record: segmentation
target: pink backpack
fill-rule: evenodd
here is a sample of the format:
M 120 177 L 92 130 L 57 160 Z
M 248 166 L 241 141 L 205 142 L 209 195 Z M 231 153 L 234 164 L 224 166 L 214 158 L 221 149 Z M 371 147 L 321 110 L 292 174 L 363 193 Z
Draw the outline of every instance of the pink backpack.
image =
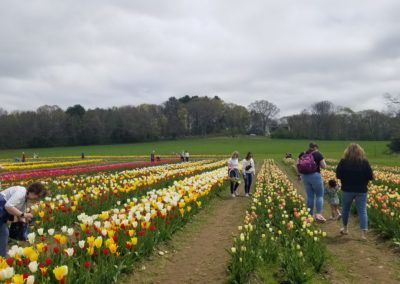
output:
M 300 157 L 298 162 L 297 165 L 298 172 L 302 174 L 309 174 L 314 173 L 318 171 L 318 167 L 314 159 L 313 152 L 304 152 L 304 154 Z

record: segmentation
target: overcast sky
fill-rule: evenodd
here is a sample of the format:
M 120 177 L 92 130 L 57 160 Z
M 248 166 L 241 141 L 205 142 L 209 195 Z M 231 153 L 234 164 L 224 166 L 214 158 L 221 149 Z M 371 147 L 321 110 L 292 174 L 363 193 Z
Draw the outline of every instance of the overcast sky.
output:
M 359 110 L 370 108 L 381 110 L 385 108 L 383 93 L 400 94 L 400 0 L 340 0 L 220 1 L 174 1 L 170 0 L 150 1 L 53 0 L 43 1 L 10 0 L 1 2 L 0 17 L 0 107 L 10 110 L 32 110 L 44 104 L 58 105 L 64 108 L 78 103 L 88 108 L 164 102 L 169 96 L 200 95 L 219 96 L 229 102 L 247 105 L 255 100 L 266 99 L 276 104 L 281 110 L 282 115 L 298 112 L 317 101 L 329 100 L 336 104 Z

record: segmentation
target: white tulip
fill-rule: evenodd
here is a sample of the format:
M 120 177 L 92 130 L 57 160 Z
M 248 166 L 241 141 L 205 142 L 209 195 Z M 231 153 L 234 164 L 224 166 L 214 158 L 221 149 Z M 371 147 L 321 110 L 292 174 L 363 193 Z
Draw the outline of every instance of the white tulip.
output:
M 34 284 L 35 282 L 35 277 L 32 275 L 30 275 L 26 280 L 26 284 Z
M 28 266 L 31 272 L 34 273 L 37 271 L 38 267 L 38 265 L 37 261 L 32 261 L 34 262 L 30 262 Z

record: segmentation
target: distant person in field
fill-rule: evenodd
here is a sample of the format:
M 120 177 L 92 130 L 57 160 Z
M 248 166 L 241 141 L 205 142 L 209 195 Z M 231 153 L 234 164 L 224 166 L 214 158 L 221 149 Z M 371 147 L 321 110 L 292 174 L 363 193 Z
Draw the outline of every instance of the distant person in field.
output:
M 183 149 L 180 154 L 181 163 L 182 162 L 186 161 L 185 160 L 185 152 Z
M 150 158 L 151 163 L 154 163 L 155 161 L 155 152 L 154 149 L 151 153 Z
M 81 159 L 85 159 L 85 155 L 83 151 L 81 154 Z
M 26 156 L 25 152 L 22 152 L 21 160 L 22 162 L 26 162 Z
M 307 197 L 307 208 L 309 208 L 311 216 L 312 214 L 316 220 L 320 222 L 325 222 L 326 220 L 321 213 L 322 213 L 324 198 L 323 200 L 324 192 L 324 187 L 322 178 L 320 173 L 320 169 L 326 167 L 326 163 L 322 154 L 318 150 L 318 145 L 312 142 L 307 150 L 301 153 L 297 162 L 297 167 L 298 175 L 303 181 Z M 315 203 L 316 211 L 314 215 L 314 199 L 316 204 Z
M 367 200 L 368 184 L 370 180 L 373 180 L 373 172 L 362 147 L 357 144 L 350 144 L 344 152 L 344 156 L 340 161 L 336 169 L 336 177 L 341 180 L 342 190 L 342 217 L 343 227 L 340 232 L 345 235 L 348 234 L 348 221 L 350 209 L 354 199 L 359 219 L 361 234 L 361 239 L 366 241 L 366 233 L 368 229 Z
M 231 157 L 228 161 L 228 173 L 230 180 L 230 188 L 232 197 L 235 197 L 239 195 L 237 190 L 239 185 L 240 176 L 239 169 L 239 153 L 236 151 L 234 151 L 231 156 Z
M 190 155 L 188 151 L 186 151 L 185 154 L 184 158 L 185 156 L 185 161 L 188 162 L 189 162 L 189 159 Z
M 339 188 L 337 184 L 336 180 L 332 179 L 328 181 L 328 185 L 325 189 L 325 191 L 328 196 L 329 202 L 331 209 L 331 216 L 330 220 L 336 220 L 340 218 L 341 217 L 341 213 L 339 209 L 339 206 L 340 202 L 338 193 L 340 189 Z
M 250 194 L 250 189 L 252 184 L 253 178 L 255 174 L 255 165 L 252 154 L 251 152 L 248 152 L 245 158 L 244 160 L 243 158 L 242 165 L 243 175 L 245 183 L 245 195 L 247 198 Z
M 9 238 L 9 229 L 7 223 L 8 220 L 14 216 L 21 220 L 24 220 L 28 222 L 32 221 L 33 215 L 26 212 L 28 200 L 35 200 L 44 197 L 46 194 L 46 189 L 43 184 L 39 183 L 33 183 L 26 188 L 21 186 L 16 186 L 10 187 L 0 192 L 0 256 L 6 257 L 7 251 L 7 246 Z

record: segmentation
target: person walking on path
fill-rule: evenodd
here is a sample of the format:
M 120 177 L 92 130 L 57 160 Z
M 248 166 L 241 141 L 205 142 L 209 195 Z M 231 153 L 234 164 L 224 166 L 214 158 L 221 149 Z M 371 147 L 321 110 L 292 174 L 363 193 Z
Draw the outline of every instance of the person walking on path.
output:
M 154 149 L 151 153 L 150 158 L 151 163 L 154 163 L 155 161 L 155 152 Z
M 339 206 L 340 202 L 338 192 L 340 190 L 337 184 L 336 180 L 332 179 L 328 181 L 328 185 L 325 189 L 326 194 L 327 193 L 331 210 L 331 216 L 330 220 L 336 220 L 340 219 L 341 215 L 339 208 Z
M 342 190 L 342 217 L 343 227 L 339 232 L 344 235 L 348 234 L 348 221 L 351 205 L 354 199 L 359 219 L 361 234 L 361 240 L 366 240 L 366 233 L 368 229 L 367 200 L 368 184 L 370 180 L 373 180 L 373 172 L 363 149 L 360 145 L 354 143 L 349 145 L 345 151 L 344 156 L 340 161 L 336 169 L 336 177 L 341 180 Z
M 245 183 L 245 196 L 248 197 L 250 193 L 250 189 L 252 184 L 253 178 L 255 174 L 255 166 L 252 154 L 251 152 L 248 152 L 245 159 L 243 159 L 242 164 L 243 175 Z
M 189 162 L 189 159 L 190 155 L 188 151 L 187 152 L 186 150 L 185 155 L 184 157 L 186 162 Z
M 0 192 L 0 256 L 6 257 L 7 251 L 7 246 L 9 238 L 9 230 L 7 222 L 12 216 L 16 216 L 20 219 L 24 219 L 29 222 L 32 220 L 33 216 L 32 214 L 26 212 L 27 202 L 29 200 L 35 200 L 42 197 L 46 196 L 46 189 L 42 183 L 36 182 L 38 183 L 33 183 L 26 188 L 21 186 L 16 186 L 10 187 Z
M 309 145 L 309 149 L 304 152 L 300 153 L 299 158 L 297 162 L 297 167 L 298 175 L 303 181 L 307 197 L 307 208 L 309 208 L 310 214 L 313 215 L 317 221 L 321 222 L 325 222 L 327 220 L 322 216 L 324 189 L 323 181 L 320 172 L 321 168 L 326 168 L 326 163 L 322 154 L 318 150 L 318 145 L 312 142 Z M 315 200 L 316 214 L 314 215 L 314 198 Z
M 234 151 L 231 156 L 231 157 L 228 161 L 228 173 L 230 180 L 230 188 L 232 197 L 235 197 L 239 195 L 237 191 L 239 184 L 240 177 L 239 176 L 239 153 L 236 151 Z

